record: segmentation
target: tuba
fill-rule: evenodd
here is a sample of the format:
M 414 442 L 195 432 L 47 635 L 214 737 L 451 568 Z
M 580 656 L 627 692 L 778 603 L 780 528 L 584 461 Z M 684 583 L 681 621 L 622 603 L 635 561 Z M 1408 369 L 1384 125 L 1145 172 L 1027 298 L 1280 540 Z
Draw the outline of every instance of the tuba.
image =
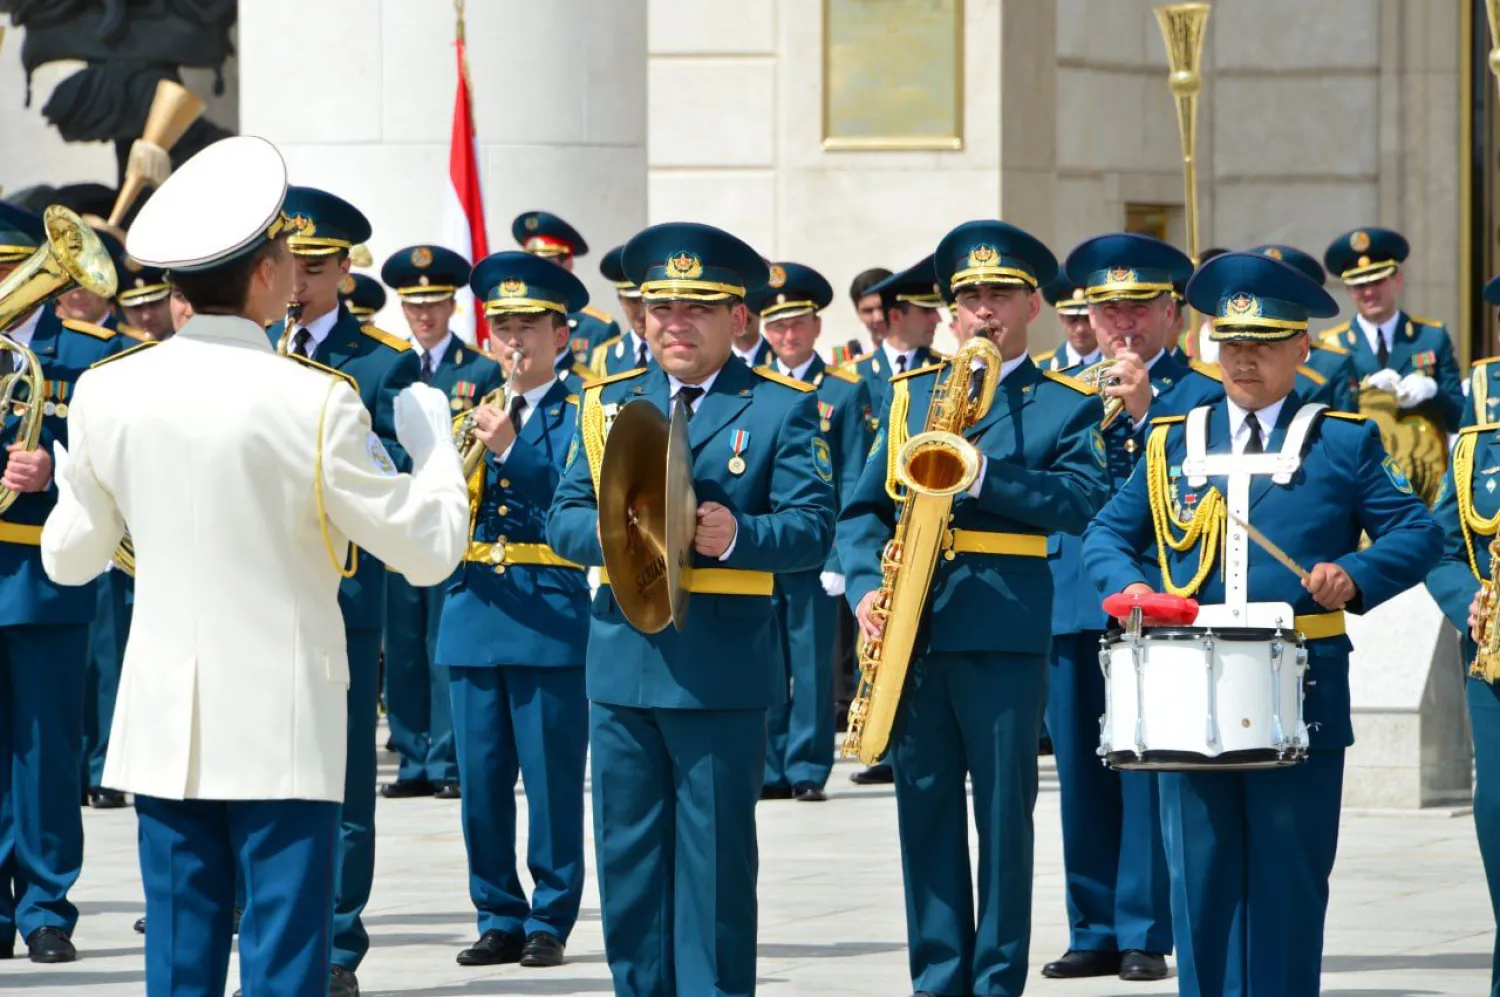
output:
M 981 336 L 969 340 L 951 357 L 949 378 L 934 391 L 924 431 L 908 439 L 893 457 L 894 478 L 906 488 L 894 536 L 882 553 L 883 580 L 874 603 L 873 615 L 884 622 L 883 635 L 876 639 L 862 639 L 858 650 L 861 675 L 854 700 L 850 706 L 842 754 L 874 765 L 886 752 L 933 575 L 947 537 L 950 512 L 955 496 L 971 487 L 982 462 L 977 448 L 962 437 L 961 432 L 987 414 L 999 381 L 1002 359 L 998 349 L 990 340 Z
M 14 411 L 20 418 L 15 441 L 25 450 L 35 450 L 39 443 L 42 424 L 45 381 L 39 361 L 33 352 L 2 333 L 20 318 L 63 291 L 77 285 L 108 299 L 114 296 L 117 279 L 113 264 L 99 237 L 73 212 L 55 204 L 44 211 L 44 223 L 47 241 L 0 283 L 0 367 L 6 368 L 0 376 L 0 412 Z M 0 485 L 0 514 L 9 509 L 19 495 Z M 13 359 L 19 359 L 19 368 L 10 371 Z

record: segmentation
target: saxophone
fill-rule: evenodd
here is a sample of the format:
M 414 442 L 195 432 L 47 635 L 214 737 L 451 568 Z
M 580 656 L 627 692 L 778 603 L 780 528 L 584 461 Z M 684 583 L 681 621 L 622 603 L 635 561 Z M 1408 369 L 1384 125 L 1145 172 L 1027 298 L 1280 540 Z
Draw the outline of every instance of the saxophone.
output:
M 1493 576 L 1483 580 L 1480 587 L 1481 605 L 1474 636 L 1477 644 L 1477 653 L 1468 673 L 1472 676 L 1490 682 L 1500 679 L 1500 618 L 1500 594 L 1497 590 L 1497 583 Z M 1490 541 L 1488 548 L 1492 574 L 1500 565 L 1500 534 Z
M 948 525 L 954 497 L 971 487 L 982 464 L 976 447 L 960 435 L 988 412 L 997 386 L 1003 360 L 997 347 L 988 339 L 977 335 L 952 355 L 948 379 L 935 389 L 923 432 L 906 440 L 892 460 L 893 478 L 905 487 L 895 533 L 882 552 L 883 579 L 871 613 L 885 625 L 880 638 L 862 638 L 858 652 L 861 675 L 855 697 L 850 706 L 842 754 L 872 765 L 885 755 L 937 560 L 952 538 Z

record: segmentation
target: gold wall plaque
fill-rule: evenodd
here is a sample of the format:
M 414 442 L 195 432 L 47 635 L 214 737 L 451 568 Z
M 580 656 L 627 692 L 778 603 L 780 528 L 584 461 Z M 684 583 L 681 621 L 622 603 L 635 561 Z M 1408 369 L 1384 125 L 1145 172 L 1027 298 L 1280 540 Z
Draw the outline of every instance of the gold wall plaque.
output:
M 823 0 L 822 123 L 825 150 L 957 150 L 963 148 L 963 0 Z

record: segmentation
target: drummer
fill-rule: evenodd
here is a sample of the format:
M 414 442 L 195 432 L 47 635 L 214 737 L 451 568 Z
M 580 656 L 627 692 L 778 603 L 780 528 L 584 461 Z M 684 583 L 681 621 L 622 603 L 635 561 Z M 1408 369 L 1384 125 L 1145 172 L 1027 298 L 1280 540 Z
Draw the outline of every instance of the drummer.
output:
M 1152 420 L 1146 462 L 1085 533 L 1083 559 L 1101 593 L 1162 592 L 1195 598 L 1206 606 L 1226 602 L 1226 588 L 1242 588 L 1249 604 L 1290 603 L 1309 652 L 1304 715 L 1311 732 L 1311 753 L 1302 764 L 1260 771 L 1194 770 L 1160 775 L 1163 832 L 1171 878 L 1174 938 L 1178 947 L 1179 993 L 1187 997 L 1251 994 L 1314 997 L 1318 992 L 1328 884 L 1335 858 L 1345 750 L 1352 742 L 1348 676 L 1351 645 L 1345 633 L 1344 611 L 1364 613 L 1422 580 L 1441 552 L 1441 533 L 1398 466 L 1387 457 L 1375 424 L 1345 413 L 1309 412 L 1305 435 L 1293 424 L 1304 404 L 1294 391 L 1298 365 L 1306 361 L 1308 319 L 1335 314 L 1334 300 L 1301 272 L 1262 254 L 1228 253 L 1201 267 L 1187 287 L 1188 302 L 1211 319 L 1228 397 L 1187 414 Z M 1301 466 L 1285 483 L 1249 470 L 1252 461 L 1234 460 L 1228 475 L 1201 479 L 1183 476 L 1187 421 L 1206 418 L 1205 453 L 1241 456 L 1293 450 Z M 1258 545 L 1222 566 L 1222 549 L 1240 549 L 1232 521 L 1227 543 L 1219 543 L 1226 524 L 1225 496 L 1234 496 L 1240 475 L 1250 477 L 1243 515 L 1299 567 L 1302 578 Z M 1361 551 L 1361 533 L 1372 539 Z

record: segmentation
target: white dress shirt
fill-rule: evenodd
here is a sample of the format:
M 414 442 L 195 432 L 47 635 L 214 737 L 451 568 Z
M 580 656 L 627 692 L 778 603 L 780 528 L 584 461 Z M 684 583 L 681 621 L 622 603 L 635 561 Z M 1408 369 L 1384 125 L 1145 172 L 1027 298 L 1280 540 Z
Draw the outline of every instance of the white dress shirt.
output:
M 418 357 L 419 366 L 425 364 L 428 353 L 432 354 L 431 370 L 435 372 L 444 357 L 454 337 L 450 330 L 439 343 L 430 351 L 424 348 L 414 335 L 410 336 L 411 347 Z
M 884 353 L 891 371 L 895 373 L 901 373 L 915 369 L 916 365 L 916 348 L 904 352 L 894 349 L 888 339 L 881 343 L 881 348 Z M 897 362 L 898 357 L 906 357 L 904 370 Z
M 1250 413 L 1226 397 L 1226 403 L 1229 414 L 1232 453 L 1243 454 L 1251 434 L 1245 418 Z M 1260 426 L 1262 447 L 1265 452 L 1270 452 L 1270 438 L 1286 400 L 1284 396 L 1283 398 L 1255 412 L 1256 418 Z
M 1070 368 L 1081 365 L 1092 365 L 1101 359 L 1101 350 L 1096 346 L 1093 352 L 1085 356 L 1078 353 L 1068 342 L 1063 343 L 1066 362 L 1065 367 Z
M 710 390 L 723 368 L 709 375 L 704 381 L 694 386 L 702 389 L 703 393 L 690 404 L 690 414 L 695 413 Z M 668 374 L 669 390 L 669 405 L 674 404 L 678 394 L 684 384 L 673 375 Z M 738 523 L 735 519 L 735 531 L 728 546 L 718 559 L 721 563 L 729 558 L 737 543 L 738 531 Z
M 26 319 L 5 334 L 20 345 L 29 349 L 42 313 L 43 309 L 39 307 L 34 309 Z M 20 368 L 22 362 L 20 354 L 13 354 L 10 359 L 11 370 L 15 370 Z
M 755 356 L 762 349 L 762 345 L 767 342 L 762 336 L 749 350 L 742 350 L 736 345 L 732 344 L 732 348 L 733 354 L 741 360 L 748 366 L 754 366 Z
M 1372 352 L 1378 356 L 1380 341 L 1384 341 L 1388 352 L 1393 351 L 1395 330 L 1400 318 L 1400 312 L 1398 309 L 1389 319 L 1378 326 L 1373 325 L 1361 315 L 1355 315 L 1355 321 L 1364 335 Z
M 968 490 L 968 494 L 975 499 L 979 498 L 984 481 L 987 468 L 988 457 L 981 455 L 981 462 L 978 474 Z M 1029 358 L 1025 353 L 1015 359 L 1003 361 L 1001 367 L 997 387 L 1005 380 L 1007 376 Z
M 776 369 L 787 376 L 792 377 L 800 381 L 805 381 L 807 372 L 812 364 L 815 355 L 813 355 L 796 368 L 788 368 L 778 359 L 773 362 Z
M 321 316 L 308 322 L 297 322 L 292 331 L 292 337 L 288 340 L 287 347 L 290 352 L 295 349 L 297 331 L 305 328 L 311 336 L 306 348 L 307 357 L 311 358 L 331 333 L 338 320 L 339 310 L 335 308 Z

